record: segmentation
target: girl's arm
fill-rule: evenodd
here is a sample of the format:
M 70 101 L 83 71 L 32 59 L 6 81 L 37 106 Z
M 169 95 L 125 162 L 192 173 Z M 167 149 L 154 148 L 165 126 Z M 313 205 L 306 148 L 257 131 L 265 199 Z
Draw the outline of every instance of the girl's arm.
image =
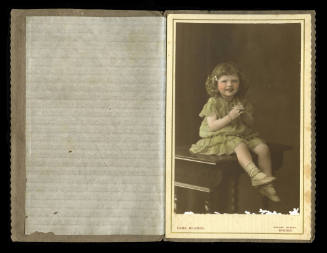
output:
M 229 115 L 227 115 L 224 117 L 219 119 L 218 120 L 216 115 L 211 115 L 213 116 L 207 116 L 207 120 L 209 131 L 215 131 L 219 130 L 224 127 L 228 125 L 232 120 Z
M 217 119 L 217 117 L 215 114 L 208 116 L 207 115 L 207 119 L 208 127 L 210 131 L 216 131 L 221 129 L 229 124 L 235 119 L 240 116 L 243 112 L 243 106 L 241 105 L 236 105 L 227 115 L 221 118 Z

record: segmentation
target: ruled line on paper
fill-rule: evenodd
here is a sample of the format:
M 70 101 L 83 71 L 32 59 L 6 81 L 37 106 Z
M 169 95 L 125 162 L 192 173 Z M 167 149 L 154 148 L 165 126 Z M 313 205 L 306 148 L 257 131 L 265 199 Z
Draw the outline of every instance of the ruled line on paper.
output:
M 42 16 L 26 18 L 26 208 L 25 230 L 28 235 L 34 232 L 52 232 L 59 235 L 108 235 L 112 234 L 159 235 L 164 234 L 164 124 L 165 50 L 165 17 L 58 17 Z

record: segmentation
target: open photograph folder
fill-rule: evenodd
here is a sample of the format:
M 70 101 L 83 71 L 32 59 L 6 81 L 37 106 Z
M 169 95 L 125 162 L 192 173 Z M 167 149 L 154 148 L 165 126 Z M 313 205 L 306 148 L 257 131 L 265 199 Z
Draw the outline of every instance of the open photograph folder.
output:
M 145 241 L 312 241 L 314 237 L 314 172 L 315 166 L 314 105 L 315 41 L 314 12 L 253 12 L 131 11 L 54 9 L 50 10 L 11 10 L 11 219 L 13 241 L 86 242 Z M 223 95 L 229 92 L 240 101 L 242 108 L 226 116 L 236 115 L 231 121 L 236 132 L 241 130 L 244 115 L 252 113 L 252 107 L 239 95 L 243 87 L 249 99 L 254 103 L 256 129 L 255 140 L 241 132 L 214 137 L 211 133 L 203 134 L 203 128 L 212 114 L 203 111 L 213 108 L 223 116 L 225 108 L 230 111 L 240 104 L 229 105 Z M 248 147 L 254 168 L 267 173 L 267 181 L 254 179 L 254 173 L 242 164 L 236 142 Z M 231 76 L 237 79 L 237 86 L 219 91 L 221 78 Z M 210 79 L 221 96 L 211 96 L 208 87 Z M 219 72 L 225 65 L 232 71 Z M 210 107 L 207 102 L 214 101 L 216 107 Z M 277 193 L 272 194 L 270 189 L 276 189 Z

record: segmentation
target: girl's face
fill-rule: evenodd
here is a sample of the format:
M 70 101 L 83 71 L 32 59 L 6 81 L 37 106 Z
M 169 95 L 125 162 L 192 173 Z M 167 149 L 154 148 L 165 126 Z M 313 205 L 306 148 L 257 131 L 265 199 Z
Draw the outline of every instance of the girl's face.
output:
M 237 75 L 224 75 L 220 77 L 217 82 L 218 84 L 218 90 L 222 97 L 231 99 L 232 98 L 235 96 L 239 89 L 239 83 L 240 83 L 239 79 Z

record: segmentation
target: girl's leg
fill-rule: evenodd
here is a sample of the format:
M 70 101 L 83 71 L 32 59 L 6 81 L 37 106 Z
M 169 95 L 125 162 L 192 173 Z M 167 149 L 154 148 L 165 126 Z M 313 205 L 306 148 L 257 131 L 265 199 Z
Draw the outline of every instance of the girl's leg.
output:
M 269 148 L 266 144 L 262 143 L 254 147 L 253 152 L 257 155 L 258 159 L 258 165 L 261 170 L 268 176 L 272 176 L 271 157 Z
M 234 150 L 237 156 L 238 160 L 240 164 L 246 172 L 247 172 L 251 179 L 252 185 L 255 186 L 266 184 L 274 180 L 274 178 L 266 175 L 266 174 L 261 172 L 258 168 L 253 162 L 252 157 L 248 148 L 246 144 L 242 143 L 240 143 Z
M 270 151 L 268 146 L 266 144 L 262 143 L 256 146 L 253 150 L 253 152 L 257 155 L 258 159 L 258 165 L 263 172 L 268 176 L 272 176 L 271 159 Z M 261 194 L 265 196 L 271 200 L 275 202 L 279 202 L 281 200 L 280 199 L 277 194 L 275 189 L 271 183 L 261 187 L 259 190 Z
M 237 158 L 241 166 L 244 168 L 251 162 L 253 161 L 249 150 L 246 144 L 244 143 L 240 143 L 234 150 L 237 156 Z

